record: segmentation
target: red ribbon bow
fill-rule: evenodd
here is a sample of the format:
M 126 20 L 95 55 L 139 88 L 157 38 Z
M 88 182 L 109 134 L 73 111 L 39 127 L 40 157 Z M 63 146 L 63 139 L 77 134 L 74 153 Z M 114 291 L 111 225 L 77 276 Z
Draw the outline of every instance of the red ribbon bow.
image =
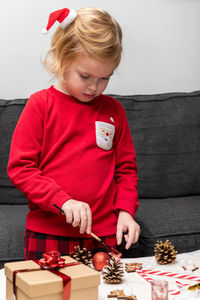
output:
M 44 258 L 36 261 L 34 262 L 36 262 L 42 267 L 40 268 L 46 269 L 50 268 L 48 269 L 62 268 L 66 266 L 65 261 L 66 260 L 60 257 L 61 254 L 57 251 L 52 251 L 45 253 L 41 256 Z

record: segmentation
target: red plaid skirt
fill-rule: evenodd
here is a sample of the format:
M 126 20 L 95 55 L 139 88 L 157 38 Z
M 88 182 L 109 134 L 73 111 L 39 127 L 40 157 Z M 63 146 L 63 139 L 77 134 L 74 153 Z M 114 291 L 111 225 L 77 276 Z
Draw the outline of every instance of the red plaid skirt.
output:
M 75 251 L 74 247 L 79 245 L 81 249 L 84 247 L 91 251 L 93 254 L 100 251 L 105 252 L 109 252 L 109 249 L 105 248 L 101 243 L 92 238 L 77 238 L 57 236 L 39 233 L 28 230 L 26 230 L 25 237 L 25 242 L 24 255 L 26 260 L 30 260 L 40 259 L 43 253 L 54 250 L 60 251 L 61 255 L 69 255 Z M 110 236 L 102 237 L 100 238 L 112 247 L 116 249 L 116 238 L 115 234 Z

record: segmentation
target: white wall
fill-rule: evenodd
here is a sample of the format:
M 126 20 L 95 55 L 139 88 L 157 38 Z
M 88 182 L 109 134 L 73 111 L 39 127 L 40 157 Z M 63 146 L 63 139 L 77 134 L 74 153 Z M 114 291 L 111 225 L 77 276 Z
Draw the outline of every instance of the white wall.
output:
M 57 26 L 52 29 L 48 35 L 43 35 L 41 30 L 46 24 L 50 12 L 67 6 L 77 9 L 81 7 L 92 6 L 100 7 L 111 13 L 121 25 L 124 35 L 123 43 L 124 47 L 123 59 L 120 66 L 111 80 L 106 92 L 122 94 L 142 94 L 181 91 L 191 91 L 200 89 L 200 0 L 88 0 L 0 0 L 0 98 L 10 99 L 14 98 L 27 97 L 35 91 L 48 87 L 51 83 L 49 82 L 50 76 L 43 67 L 41 61 L 49 47 L 51 37 Z

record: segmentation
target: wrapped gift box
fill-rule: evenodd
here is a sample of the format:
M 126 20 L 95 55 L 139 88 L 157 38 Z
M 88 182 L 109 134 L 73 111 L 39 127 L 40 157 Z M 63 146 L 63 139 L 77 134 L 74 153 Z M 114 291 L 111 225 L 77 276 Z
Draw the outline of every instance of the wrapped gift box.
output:
M 54 274 L 47 270 L 42 270 L 38 264 L 31 260 L 26 260 L 28 261 L 24 261 L 7 263 L 4 265 L 6 278 L 6 300 L 14 300 L 13 285 L 13 271 L 24 269 L 28 269 L 28 271 L 26 272 L 17 273 L 16 278 L 16 294 L 17 300 L 63 300 L 63 283 L 62 278 Z M 71 293 L 70 300 L 79 300 L 77 299 L 86 300 L 90 299 L 94 300 L 98 300 L 98 286 L 100 283 L 100 273 L 83 264 L 79 264 L 73 266 L 61 268 L 60 267 L 59 271 L 71 277 Z M 68 263 L 74 262 L 75 260 L 68 256 L 64 256 L 65 262 Z

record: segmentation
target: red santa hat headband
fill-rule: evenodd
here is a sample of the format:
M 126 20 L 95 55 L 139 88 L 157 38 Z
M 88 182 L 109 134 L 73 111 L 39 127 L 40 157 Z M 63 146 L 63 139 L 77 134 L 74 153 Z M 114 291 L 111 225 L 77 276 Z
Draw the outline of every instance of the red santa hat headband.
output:
M 42 31 L 44 34 L 48 32 L 48 31 L 53 25 L 57 20 L 59 22 L 61 27 L 64 29 L 70 24 L 73 22 L 77 15 L 76 11 L 72 9 L 65 8 L 63 9 L 52 12 L 49 16 L 48 24 L 47 25 L 45 29 L 44 27 Z

